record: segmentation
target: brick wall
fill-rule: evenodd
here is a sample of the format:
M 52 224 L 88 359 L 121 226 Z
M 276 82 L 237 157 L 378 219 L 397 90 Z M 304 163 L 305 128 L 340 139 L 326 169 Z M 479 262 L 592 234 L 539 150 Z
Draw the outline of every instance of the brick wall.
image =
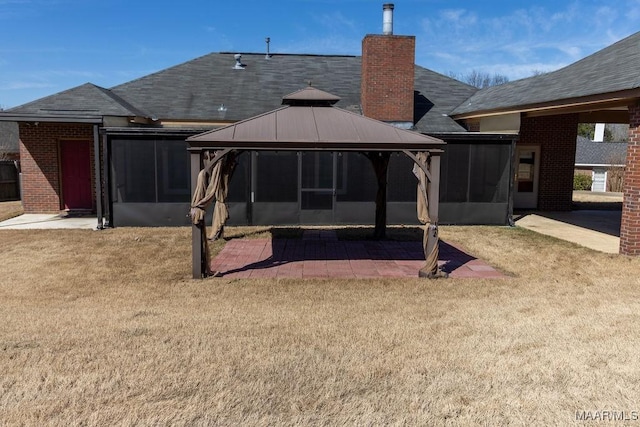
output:
M 572 206 L 573 179 L 575 159 L 578 118 L 578 114 L 567 114 L 563 115 L 538 117 L 523 117 L 521 121 L 519 145 L 539 145 L 541 155 L 538 194 L 538 209 L 544 211 L 570 211 Z
M 93 154 L 93 125 L 84 124 L 50 123 L 42 122 L 37 124 L 24 122 L 19 124 L 20 138 L 20 155 L 23 193 L 22 198 L 25 213 L 57 213 L 62 209 L 61 178 L 59 151 L 59 142 L 65 140 L 86 140 L 91 147 L 91 163 L 92 183 L 94 179 Z M 92 194 L 96 191 L 92 188 Z
M 629 114 L 630 124 L 628 134 L 628 141 L 626 163 L 623 188 L 623 205 L 620 236 L 620 253 L 623 254 L 636 256 L 640 255 L 640 105 L 636 104 L 629 107 Z
M 413 123 L 414 117 L 414 88 L 415 36 L 375 35 L 367 35 L 362 41 L 362 64 L 361 101 L 364 115 L 381 121 L 408 122 Z

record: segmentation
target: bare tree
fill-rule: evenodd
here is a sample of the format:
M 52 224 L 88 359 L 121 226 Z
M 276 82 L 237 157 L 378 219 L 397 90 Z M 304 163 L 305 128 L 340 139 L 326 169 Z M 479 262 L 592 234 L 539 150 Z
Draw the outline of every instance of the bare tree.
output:
M 624 176 L 624 166 L 619 166 L 625 164 L 625 160 L 623 156 L 619 154 L 615 155 L 611 155 L 607 160 L 607 181 L 608 191 L 617 192 L 623 192 Z
M 628 134 L 629 124 L 614 124 L 608 123 L 605 127 L 605 133 L 608 129 L 612 142 L 626 142 L 628 139 Z
M 0 122 L 0 160 L 12 159 L 18 151 L 19 147 L 18 143 L 19 139 L 18 132 L 18 125 L 14 122 Z
M 510 80 L 507 76 L 496 73 L 492 74 L 476 70 L 472 70 L 465 74 L 453 72 L 446 74 L 450 77 L 481 89 L 483 88 L 500 85 L 508 82 Z
M 626 142 L 628 138 L 628 125 L 624 124 L 609 124 L 605 124 L 604 137 L 604 142 Z M 595 132 L 595 123 L 580 123 L 578 126 L 578 135 L 593 140 Z

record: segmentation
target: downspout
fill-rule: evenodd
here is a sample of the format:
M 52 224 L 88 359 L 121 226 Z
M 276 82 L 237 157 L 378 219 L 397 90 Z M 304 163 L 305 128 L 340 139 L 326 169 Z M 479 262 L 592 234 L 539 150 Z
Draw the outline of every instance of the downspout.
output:
M 112 203 L 111 190 L 110 165 L 110 156 L 108 146 L 108 136 L 105 134 L 102 135 L 102 147 L 103 179 L 104 187 L 103 208 L 105 220 L 103 224 L 104 228 L 109 228 L 113 222 L 111 216 L 111 207 Z
M 514 197 L 516 176 L 517 153 L 517 140 L 512 138 L 511 147 L 511 154 L 510 171 L 509 184 L 508 207 L 507 216 L 506 221 L 508 226 L 514 227 L 515 223 L 513 215 L 514 205 Z
M 204 239 L 206 239 L 202 224 L 193 224 L 193 221 L 191 225 L 192 231 L 192 277 L 195 279 L 201 279 L 205 276 L 206 270 L 204 263 L 205 252 L 204 249 Z M 190 151 L 190 158 L 191 190 L 191 195 L 195 194 L 197 188 L 198 176 L 202 166 L 202 160 L 201 151 Z
M 93 124 L 94 154 L 95 187 L 96 212 L 97 214 L 97 225 L 96 229 L 100 230 L 104 229 L 103 220 L 102 185 L 102 170 L 100 160 L 100 152 L 101 154 L 100 146 L 99 127 L 96 123 L 94 126 Z

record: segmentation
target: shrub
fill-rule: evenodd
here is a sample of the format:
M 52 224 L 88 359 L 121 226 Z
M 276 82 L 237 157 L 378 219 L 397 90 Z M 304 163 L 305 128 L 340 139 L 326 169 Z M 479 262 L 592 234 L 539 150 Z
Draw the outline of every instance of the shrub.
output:
M 590 190 L 591 188 L 592 183 L 592 179 L 590 176 L 581 174 L 575 174 L 574 177 L 573 189 L 576 190 Z

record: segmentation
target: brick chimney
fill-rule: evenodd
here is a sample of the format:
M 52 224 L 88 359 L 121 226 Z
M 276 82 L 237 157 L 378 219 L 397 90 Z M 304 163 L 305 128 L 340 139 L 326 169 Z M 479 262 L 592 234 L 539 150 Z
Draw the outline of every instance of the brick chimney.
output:
M 393 4 L 384 4 L 383 9 L 383 35 L 366 35 L 362 43 L 362 59 L 361 102 L 364 115 L 379 120 L 389 122 L 403 128 L 412 128 L 414 118 L 414 88 L 415 36 L 399 36 L 393 35 L 393 23 L 392 18 Z

